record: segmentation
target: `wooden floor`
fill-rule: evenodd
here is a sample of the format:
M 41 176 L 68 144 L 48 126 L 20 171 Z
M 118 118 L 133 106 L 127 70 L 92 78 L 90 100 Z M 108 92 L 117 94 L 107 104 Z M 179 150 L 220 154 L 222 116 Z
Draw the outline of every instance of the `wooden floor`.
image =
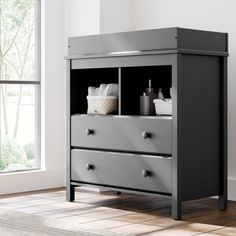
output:
M 38 215 L 49 218 L 72 222 L 89 226 L 94 229 L 99 228 L 106 229 L 115 232 L 133 235 L 163 235 L 170 236 L 174 235 L 178 236 L 193 235 L 215 236 L 223 235 L 236 236 L 236 202 L 229 201 L 229 209 L 226 211 L 218 211 L 218 199 L 206 199 L 185 203 L 183 206 L 183 221 L 175 221 L 170 218 L 171 208 L 171 202 L 169 197 L 155 197 L 127 194 L 116 195 L 112 192 L 95 193 L 83 190 L 79 190 L 76 194 L 76 200 L 72 203 L 65 201 L 65 189 L 55 189 L 55 190 L 35 192 L 30 193 L 5 196 L 0 197 L 0 208 L 13 209 L 21 212 Z

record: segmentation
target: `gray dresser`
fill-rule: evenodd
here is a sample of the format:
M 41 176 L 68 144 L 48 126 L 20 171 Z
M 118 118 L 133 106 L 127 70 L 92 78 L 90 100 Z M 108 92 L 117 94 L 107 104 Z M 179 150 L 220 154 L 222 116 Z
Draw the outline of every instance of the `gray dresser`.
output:
M 182 202 L 206 197 L 219 196 L 219 209 L 223 210 L 227 208 L 227 75 L 228 37 L 227 33 L 222 33 L 176 28 L 149 30 L 69 38 L 68 45 L 66 90 L 67 88 L 67 201 L 74 201 L 75 186 L 86 185 L 101 186 L 119 192 L 130 192 L 140 194 L 158 194 L 169 195 L 172 199 L 172 218 L 181 219 Z M 119 86 L 119 109 L 114 115 L 87 115 L 87 91 L 89 86 L 96 86 L 116 82 Z M 165 97 L 170 97 L 170 88 L 172 88 L 172 116 L 141 116 L 139 112 L 139 97 L 147 86 L 147 80 L 151 78 L 154 89 L 162 88 Z

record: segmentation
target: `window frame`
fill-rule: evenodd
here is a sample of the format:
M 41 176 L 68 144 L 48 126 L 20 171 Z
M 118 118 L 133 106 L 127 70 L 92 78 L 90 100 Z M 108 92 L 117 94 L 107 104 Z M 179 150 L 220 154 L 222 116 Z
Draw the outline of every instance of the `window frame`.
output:
M 41 170 L 42 168 L 41 146 L 41 93 L 42 95 L 41 88 L 41 78 L 42 80 L 41 71 L 41 63 L 42 58 L 41 51 L 41 35 L 42 31 L 41 26 L 41 17 L 42 5 L 41 0 L 35 0 L 35 26 L 36 38 L 35 36 L 36 42 L 35 49 L 37 60 L 36 65 L 36 79 L 31 81 L 27 80 L 1 80 L 0 78 L 0 85 L 32 85 L 36 86 L 35 89 L 35 98 L 37 98 L 37 103 L 35 103 L 35 110 L 36 114 L 35 119 L 35 126 L 36 124 L 35 131 L 36 129 L 35 137 L 37 137 L 35 140 L 36 149 L 36 153 L 37 163 L 35 167 L 31 168 L 22 169 L 9 171 L 0 171 L 0 176 L 1 174 L 12 173 L 30 171 L 37 170 Z

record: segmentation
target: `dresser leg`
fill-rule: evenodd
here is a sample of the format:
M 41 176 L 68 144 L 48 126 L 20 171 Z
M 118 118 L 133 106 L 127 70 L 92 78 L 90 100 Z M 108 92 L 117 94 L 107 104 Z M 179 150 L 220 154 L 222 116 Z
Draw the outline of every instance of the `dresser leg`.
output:
M 68 185 L 67 187 L 67 191 L 66 195 L 67 201 L 72 202 L 74 201 L 75 197 L 75 186 L 71 185 Z
M 180 201 L 175 200 L 177 199 L 172 198 L 172 218 L 176 220 L 181 220 L 182 216 L 182 202 Z
M 228 202 L 227 195 L 225 194 L 223 195 L 219 195 L 219 209 L 222 210 L 226 210 L 228 206 Z

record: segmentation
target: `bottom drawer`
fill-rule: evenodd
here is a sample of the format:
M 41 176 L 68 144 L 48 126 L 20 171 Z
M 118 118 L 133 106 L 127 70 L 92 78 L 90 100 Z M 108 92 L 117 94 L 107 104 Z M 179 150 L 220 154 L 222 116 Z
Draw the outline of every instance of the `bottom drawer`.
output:
M 71 180 L 75 181 L 119 187 L 164 193 L 171 193 L 171 158 L 166 157 L 152 156 L 148 155 L 128 154 L 117 153 L 111 152 L 93 151 L 74 149 L 71 152 Z

